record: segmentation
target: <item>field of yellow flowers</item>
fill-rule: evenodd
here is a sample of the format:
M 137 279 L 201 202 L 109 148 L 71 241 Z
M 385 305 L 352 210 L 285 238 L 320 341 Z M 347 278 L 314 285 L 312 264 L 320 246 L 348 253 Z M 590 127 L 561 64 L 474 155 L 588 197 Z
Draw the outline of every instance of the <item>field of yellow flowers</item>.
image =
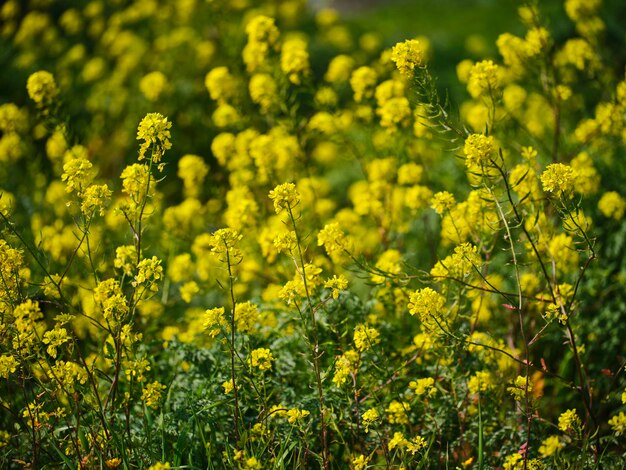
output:
M 305 0 L 90 0 L 6 0 L 0 12 L 0 468 L 241 469 L 552 469 L 623 468 L 626 451 L 626 147 L 626 33 L 619 19 L 625 7 L 613 0 L 520 1 L 514 31 L 498 31 L 493 45 L 474 35 L 467 42 L 467 58 L 447 66 L 456 84 L 450 94 L 434 73 L 438 46 L 418 30 L 401 39 L 345 19 L 333 8 L 310 9 Z

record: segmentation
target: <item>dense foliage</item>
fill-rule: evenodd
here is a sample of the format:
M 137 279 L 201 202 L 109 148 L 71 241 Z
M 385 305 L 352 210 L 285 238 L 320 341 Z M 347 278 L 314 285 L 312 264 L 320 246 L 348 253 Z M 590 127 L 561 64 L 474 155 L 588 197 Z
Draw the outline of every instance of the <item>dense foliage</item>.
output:
M 626 91 L 623 30 L 615 23 L 619 7 L 599 0 L 567 0 L 546 17 L 539 2 L 519 6 L 520 33 L 501 32 L 492 57 L 462 60 L 455 69 L 465 94 L 460 103 L 450 102 L 429 67 L 438 50 L 423 36 L 393 41 L 343 22 L 335 9 L 308 10 L 304 0 L 30 1 L 7 0 L 0 8 L 0 58 L 3 71 L 0 101 L 0 467 L 5 468 L 395 468 L 620 468 L 626 453 L 625 335 L 626 331 L 625 195 Z

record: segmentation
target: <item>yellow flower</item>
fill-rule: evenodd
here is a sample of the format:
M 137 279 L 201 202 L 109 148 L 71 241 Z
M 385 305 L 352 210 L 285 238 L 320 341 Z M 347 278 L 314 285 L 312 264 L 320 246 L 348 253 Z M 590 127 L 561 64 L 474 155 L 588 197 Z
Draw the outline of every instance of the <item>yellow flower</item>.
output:
M 488 165 L 494 152 L 495 142 L 493 136 L 487 136 L 480 134 L 471 134 L 465 141 L 463 150 L 466 157 L 466 165 L 469 169 L 475 166 Z
M 447 191 L 442 191 L 434 194 L 431 202 L 431 206 L 439 215 L 443 215 L 447 211 L 453 208 L 456 204 L 455 198 L 452 194 Z
M 391 59 L 396 65 L 399 71 L 404 75 L 411 78 L 415 72 L 415 69 L 423 67 L 424 63 L 424 51 L 419 41 L 414 39 L 411 39 L 397 44 L 392 48 Z
M 144 76 L 140 81 L 139 88 L 144 97 L 150 101 L 157 101 L 161 95 L 167 88 L 167 78 L 161 71 L 154 71 Z
M 598 207 L 602 214 L 606 217 L 614 218 L 616 220 L 621 220 L 626 212 L 626 200 L 618 193 L 614 191 L 610 191 L 603 194 L 598 203 Z
M 171 148 L 171 144 L 170 140 L 171 136 L 170 132 L 171 124 L 168 119 L 159 113 L 148 113 L 141 121 L 138 127 L 137 134 L 137 140 L 144 140 L 140 147 L 139 156 L 139 160 L 145 159 L 145 152 L 153 145 L 152 154 L 152 161 L 156 163 L 160 162 L 163 154 L 167 150 Z
M 259 348 L 251 351 L 250 356 L 248 359 L 248 364 L 252 367 L 256 367 L 262 371 L 270 370 L 272 367 L 272 362 L 275 359 L 272 354 L 270 350 L 266 348 Z
M 363 424 L 365 427 L 365 433 L 369 432 L 369 426 L 370 426 L 379 420 L 380 418 L 379 412 L 374 408 L 373 408 L 364 412 L 362 416 L 362 420 Z
M 310 73 L 309 56 L 307 49 L 307 45 L 305 41 L 299 38 L 294 38 L 285 41 L 282 47 L 280 63 L 281 65 L 281 69 L 288 78 L 291 83 L 298 85 L 301 83 L 302 77 Z
M 554 435 L 550 436 L 543 441 L 539 448 L 539 452 L 542 458 L 546 458 L 551 456 L 557 453 L 561 449 L 565 446 L 560 440 L 558 436 Z
M 269 198 L 273 201 L 276 214 L 279 214 L 286 209 L 290 210 L 298 204 L 300 200 L 300 195 L 296 189 L 295 184 L 291 183 L 285 183 L 275 187 L 274 190 L 269 191 Z
M 141 399 L 145 402 L 146 406 L 148 406 L 154 409 L 158 408 L 162 395 L 163 390 L 165 390 L 166 386 L 156 381 L 148 385 L 143 389 Z
M 580 429 L 581 423 L 580 419 L 577 415 L 576 409 L 570 409 L 560 415 L 558 421 L 558 429 L 564 432 L 568 432 L 572 430 L 577 431 Z
M 357 350 L 361 352 L 368 350 L 372 346 L 380 342 L 379 338 L 380 334 L 375 328 L 370 328 L 365 325 L 361 324 L 356 326 L 354 333 L 354 342 Z
M 612 417 L 608 422 L 611 427 L 617 436 L 626 433 L 626 415 L 624 412 L 620 412 L 619 414 Z
M 478 98 L 484 95 L 491 95 L 495 92 L 499 85 L 498 74 L 498 66 L 490 60 L 485 60 L 475 64 L 470 71 L 467 88 L 473 98 Z
M 58 95 L 59 93 L 55 80 L 52 74 L 46 71 L 39 71 L 30 75 L 27 81 L 27 91 L 30 97 L 38 106 L 42 107 L 50 105 Z

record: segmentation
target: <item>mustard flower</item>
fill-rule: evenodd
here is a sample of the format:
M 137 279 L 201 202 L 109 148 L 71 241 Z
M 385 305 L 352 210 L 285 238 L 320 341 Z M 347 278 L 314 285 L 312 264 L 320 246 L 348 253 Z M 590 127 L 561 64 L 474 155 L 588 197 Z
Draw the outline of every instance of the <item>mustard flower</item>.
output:
M 360 455 L 352 459 L 352 466 L 354 470 L 365 470 L 367 467 L 370 460 L 370 456 Z
M 167 462 L 164 463 L 158 462 L 148 467 L 148 470 L 169 470 L 171 467 L 169 463 Z
M 171 122 L 165 117 L 159 113 L 148 113 L 141 121 L 138 127 L 137 134 L 137 140 L 143 140 L 139 153 L 139 160 L 144 159 L 146 151 L 152 146 L 152 162 L 159 163 L 165 151 L 171 148 L 170 135 Z
M 178 169 L 177 176 L 183 180 L 184 189 L 186 197 L 196 197 L 200 195 L 203 183 L 209 171 L 209 168 L 203 158 L 197 155 L 187 154 L 180 158 L 178 165 Z
M 166 389 L 166 386 L 162 384 L 157 381 L 146 385 L 143 389 L 141 398 L 147 406 L 152 408 L 157 409 L 162 396 L 162 392 Z
M 296 189 L 295 183 L 285 183 L 277 186 L 269 192 L 269 198 L 273 201 L 276 214 L 280 214 L 284 209 L 290 210 L 298 204 L 300 200 L 300 195 Z
M 475 394 L 489 390 L 494 384 L 493 375 L 488 371 L 477 371 L 468 381 L 467 386 L 470 393 Z
M 493 136 L 486 136 L 482 134 L 471 134 L 465 141 L 463 151 L 466 157 L 465 163 L 468 168 L 489 164 L 495 149 L 495 141 Z
M 410 315 L 418 315 L 421 322 L 427 325 L 432 325 L 432 318 L 439 318 L 443 315 L 446 301 L 442 295 L 427 286 L 410 294 L 409 299 L 408 307 Z
M 350 79 L 350 84 L 354 93 L 354 100 L 358 103 L 373 95 L 375 86 L 377 81 L 377 74 L 375 70 L 366 66 L 362 66 L 352 72 Z
M 66 190 L 69 194 L 74 191 L 80 196 L 84 190 L 88 187 L 94 177 L 93 166 L 91 162 L 85 158 L 81 157 L 77 158 L 74 158 L 65 163 L 63 167 L 62 181 L 66 181 Z
M 120 285 L 118 281 L 111 278 L 98 283 L 93 293 L 96 303 L 101 306 L 102 312 L 105 319 L 116 323 L 129 312 L 129 307 Z
M 332 290 L 331 294 L 333 299 L 337 299 L 339 295 L 339 292 L 345 290 L 348 285 L 348 280 L 341 274 L 338 278 L 335 274 L 333 277 L 329 279 L 324 283 L 324 287 Z
M 272 369 L 272 363 L 275 359 L 272 354 L 270 350 L 266 348 L 259 348 L 251 351 L 250 356 L 248 359 L 248 363 L 251 367 L 255 367 L 262 371 L 266 371 Z
M 598 208 L 605 217 L 612 218 L 616 220 L 621 220 L 626 212 L 626 200 L 618 193 L 614 191 L 610 191 L 603 194 L 598 203 Z
M 15 357 L 11 355 L 2 355 L 0 358 L 0 377 L 8 379 L 9 375 L 16 371 L 19 364 Z
M 558 421 L 558 427 L 560 431 L 567 432 L 574 431 L 576 432 L 580 430 L 581 424 L 580 418 L 579 418 L 575 409 L 571 409 L 564 412 L 559 416 Z
M 168 81 L 166 76 L 161 71 L 155 71 L 149 73 L 142 78 L 139 83 L 139 89 L 146 99 L 150 101 L 157 101 L 159 98 L 167 88 Z
M 245 31 L 248 37 L 248 41 L 266 43 L 270 45 L 273 45 L 277 43 L 280 33 L 277 27 L 276 27 L 274 18 L 262 15 L 259 15 L 254 17 L 246 24 Z
M 517 376 L 512 386 L 507 387 L 507 391 L 513 396 L 516 401 L 522 401 L 526 395 L 531 393 L 533 389 L 532 381 L 528 380 L 528 388 L 527 385 L 527 378 L 523 376 Z
M 86 215 L 91 215 L 97 208 L 100 216 L 104 215 L 104 207 L 112 195 L 112 191 L 109 189 L 107 184 L 100 185 L 89 185 L 82 194 L 81 211 Z
M 131 245 L 124 245 L 116 248 L 116 256 L 114 260 L 114 265 L 116 269 L 121 269 L 124 274 L 129 276 L 131 276 L 137 262 L 137 254 L 135 246 Z
M 420 436 L 417 436 L 407 442 L 406 446 L 408 451 L 413 455 L 417 452 L 421 451 L 422 449 L 426 448 L 427 444 L 427 442 L 424 438 Z
M 242 254 L 240 249 L 238 247 L 238 242 L 244 237 L 235 230 L 227 228 L 217 230 L 210 236 L 209 244 L 211 247 L 211 253 L 218 257 L 223 262 L 233 265 L 241 261 Z
M 30 98 L 40 107 L 48 106 L 55 100 L 59 93 L 54 77 L 50 72 L 44 71 L 39 71 L 30 75 L 27 81 L 27 91 Z
M 305 41 L 299 38 L 294 38 L 285 41 L 282 47 L 280 62 L 282 71 L 288 78 L 290 82 L 297 85 L 301 84 L 302 77 L 310 73 L 309 56 L 307 49 L 307 45 Z
M 328 66 L 324 79 L 330 83 L 336 83 L 348 81 L 355 66 L 355 61 L 351 56 L 345 55 L 338 55 L 331 60 Z
M 160 280 L 163 276 L 163 269 L 161 265 L 161 261 L 155 256 L 151 257 L 153 258 L 141 260 L 137 266 L 137 273 L 132 283 L 134 287 L 144 284 L 149 287 L 151 291 L 157 291 L 158 287 L 156 281 Z
M 389 450 L 394 450 L 392 449 L 398 448 L 400 449 L 406 447 L 408 443 L 408 441 L 401 432 L 395 432 L 393 438 L 389 441 L 388 446 Z
M 566 445 L 560 440 L 559 436 L 553 435 L 543 440 L 539 448 L 539 454 L 544 458 L 550 457 L 559 452 Z
M 447 211 L 453 208 L 456 204 L 455 198 L 452 194 L 447 191 L 442 191 L 434 194 L 431 202 L 431 206 L 439 215 L 443 215 Z
M 235 79 L 226 66 L 219 66 L 221 67 L 216 67 L 206 74 L 205 79 L 205 86 L 211 98 L 219 103 L 224 103 L 234 97 L 236 93 Z
M 352 374 L 356 373 L 358 369 L 360 358 L 360 356 L 358 352 L 354 350 L 347 350 L 345 353 L 338 357 L 335 363 L 335 372 L 332 380 L 335 385 L 339 387 L 347 382 L 347 378 Z
M 207 309 L 204 314 L 202 327 L 203 326 L 204 330 L 208 330 L 208 335 L 213 338 L 220 334 L 223 330 L 227 332 L 230 330 L 230 326 L 227 320 L 224 315 L 224 307 L 216 307 L 218 308 Z
M 420 68 L 424 66 L 424 51 L 419 41 L 414 39 L 411 39 L 397 44 L 392 48 L 391 59 L 402 74 L 410 78 L 413 77 L 416 68 Z
M 270 74 L 259 73 L 251 76 L 249 83 L 249 93 L 252 101 L 260 106 L 262 112 L 266 113 L 278 102 L 277 87 L 276 83 Z
M 498 87 L 499 83 L 498 74 L 499 73 L 498 66 L 490 60 L 483 60 L 483 61 L 476 63 L 472 68 L 469 73 L 467 88 L 473 98 L 478 98 L 484 95 L 490 95 L 494 93 Z
M 307 410 L 302 410 L 295 408 L 287 410 L 287 414 L 288 422 L 291 424 L 295 424 L 302 420 L 306 417 L 310 415 L 310 412 Z
M 57 348 L 61 346 L 70 340 L 70 338 L 66 329 L 57 326 L 52 330 L 50 330 L 45 333 L 42 342 L 48 345 L 47 352 L 51 357 L 56 358 L 57 356 Z
M 413 390 L 416 396 L 420 396 L 425 395 L 432 396 L 436 394 L 437 390 L 434 386 L 435 382 L 434 378 L 430 377 L 419 379 L 416 381 L 411 381 L 409 384 L 409 388 Z
M 612 417 L 608 422 L 615 434 L 619 436 L 626 433 L 626 415 L 624 412 L 620 412 L 619 414 Z
M 377 422 L 381 418 L 379 413 L 376 408 L 372 408 L 362 413 L 362 422 L 365 428 L 365 432 L 368 433 L 369 431 L 369 426 Z
M 404 97 L 396 97 L 388 100 L 380 107 L 375 111 L 380 117 L 380 125 L 384 128 L 393 133 L 398 127 L 408 127 L 412 115 L 412 111 L 408 99 Z
M 380 342 L 380 334 L 375 328 L 371 328 L 363 324 L 359 324 L 361 325 L 357 325 L 354 331 L 354 340 L 355 346 L 358 351 L 363 352 L 369 349 L 374 345 Z
M 409 424 L 408 414 L 407 414 L 410 410 L 410 404 L 406 402 L 400 402 L 396 400 L 392 400 L 385 411 L 386 411 L 389 423 L 394 424 Z

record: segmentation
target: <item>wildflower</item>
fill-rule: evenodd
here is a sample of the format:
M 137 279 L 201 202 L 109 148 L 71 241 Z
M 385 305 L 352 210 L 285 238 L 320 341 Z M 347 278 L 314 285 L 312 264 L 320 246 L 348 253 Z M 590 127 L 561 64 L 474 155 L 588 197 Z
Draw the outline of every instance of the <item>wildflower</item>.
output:
M 409 125 L 412 112 L 408 99 L 404 97 L 397 97 L 388 100 L 375 111 L 380 117 L 380 122 L 381 126 L 391 132 L 393 132 L 399 127 L 405 127 Z
M 424 66 L 424 51 L 419 41 L 414 39 L 411 39 L 397 44 L 392 48 L 391 59 L 401 73 L 409 78 L 412 78 L 416 68 L 420 68 Z
M 184 189 L 186 197 L 197 197 L 201 193 L 202 185 L 209 171 L 209 167 L 205 162 L 203 158 L 197 155 L 187 154 L 180 158 L 178 165 L 178 169 L 177 176 L 183 180 Z
M 337 299 L 339 295 L 339 292 L 345 290 L 348 285 L 348 280 L 341 274 L 338 278 L 335 274 L 331 279 L 329 279 L 324 283 L 324 287 L 332 290 L 331 294 L 333 299 Z
M 468 390 L 473 394 L 477 394 L 481 392 L 485 392 L 494 385 L 493 376 L 489 371 L 479 371 L 470 378 L 467 384 Z
M 352 459 L 352 465 L 354 470 L 365 470 L 370 460 L 370 456 L 360 455 L 359 456 Z
M 105 461 L 105 463 L 106 467 L 109 468 L 113 469 L 118 467 L 121 465 L 122 461 L 122 459 L 120 458 L 112 458 Z
M 185 283 L 179 288 L 179 292 L 181 296 L 181 298 L 184 302 L 189 303 L 192 301 L 194 295 L 198 294 L 200 292 L 200 288 L 195 281 L 190 281 Z
M 224 128 L 232 126 L 236 126 L 241 120 L 241 116 L 236 108 L 226 103 L 220 103 L 213 113 L 212 116 L 213 123 L 220 128 Z
M 222 385 L 225 394 L 228 394 L 233 391 L 234 387 L 234 383 L 233 378 L 222 383 Z
M 403 448 L 407 446 L 408 442 L 408 441 L 401 432 L 395 432 L 393 438 L 389 441 L 388 446 L 389 450 L 392 450 L 397 447 L 398 448 Z
M 351 56 L 345 55 L 338 55 L 331 60 L 324 78 L 327 82 L 334 83 L 344 82 L 349 80 L 355 64 L 354 60 Z
M 137 273 L 132 283 L 135 288 L 139 285 L 144 284 L 149 287 L 151 291 L 156 292 L 158 289 L 156 282 L 163 277 L 163 269 L 161 265 L 161 261 L 155 256 L 151 257 L 153 258 L 141 260 L 137 266 Z
M 158 113 L 148 113 L 141 121 L 138 127 L 137 134 L 137 140 L 144 140 L 140 147 L 139 156 L 139 160 L 144 159 L 147 150 L 152 146 L 152 162 L 157 163 L 161 161 L 162 156 L 165 151 L 171 148 L 171 144 L 170 140 L 171 136 L 170 132 L 171 124 L 166 117 Z
M 333 223 L 326 224 L 322 230 L 318 234 L 317 241 L 319 246 L 324 246 L 326 253 L 334 260 L 339 260 L 343 256 L 345 251 L 349 248 L 349 241 L 337 222 L 331 222 Z
M 154 382 L 143 387 L 141 399 L 145 402 L 146 406 L 148 406 L 154 409 L 158 408 L 162 395 L 163 390 L 167 387 L 157 381 Z
M 363 424 L 365 427 L 365 432 L 368 433 L 369 431 L 369 426 L 370 426 L 379 420 L 380 418 L 379 412 L 374 408 L 373 408 L 364 412 L 362 416 L 362 420 Z
M 156 71 L 149 73 L 142 78 L 139 83 L 139 89 L 146 99 L 150 101 L 157 101 L 161 95 L 167 88 L 167 78 L 161 71 Z
M 620 412 L 619 414 L 612 417 L 608 422 L 611 427 L 616 435 L 619 436 L 626 433 L 626 415 L 624 412 Z
M 272 367 L 272 362 L 275 359 L 272 354 L 270 350 L 266 348 L 259 348 L 251 351 L 250 356 L 248 359 L 248 364 L 252 367 L 256 367 L 262 371 L 270 370 Z
M 410 407 L 409 403 L 405 402 L 400 402 L 396 400 L 392 400 L 385 411 L 387 412 L 388 418 L 389 423 L 394 424 L 394 423 L 401 424 L 408 424 L 409 422 L 407 413 L 410 411 Z
M 126 299 L 117 280 L 113 279 L 108 279 L 100 282 L 95 288 L 93 293 L 96 303 L 100 305 L 105 319 L 116 323 L 124 316 L 128 313 L 129 309 Z
M 493 136 L 487 136 L 480 134 L 471 134 L 465 141 L 464 148 L 463 150 L 466 157 L 466 166 L 469 168 L 476 166 L 488 165 L 494 152 L 495 141 Z
M 248 37 L 248 41 L 266 43 L 270 45 L 273 45 L 277 43 L 280 33 L 278 29 L 275 25 L 275 20 L 269 16 L 259 15 L 251 19 L 246 25 L 245 30 Z
M 332 381 L 338 387 L 346 383 L 348 376 L 356 372 L 359 366 L 360 356 L 358 352 L 353 350 L 347 350 L 345 353 L 338 357 L 335 363 L 335 372 Z
M 211 247 L 211 253 L 218 257 L 221 261 L 232 265 L 241 261 L 242 254 L 240 249 L 237 246 L 242 237 L 236 230 L 227 228 L 216 230 L 211 236 L 209 243 Z
M 222 332 L 222 330 L 229 331 L 229 324 L 224 315 L 225 311 L 223 307 L 216 307 L 218 308 L 207 309 L 203 317 L 203 326 L 204 330 L 208 330 L 209 336 L 213 338 Z
M 277 103 L 278 98 L 276 81 L 268 74 L 263 74 L 259 73 L 252 76 L 249 82 L 249 93 L 253 102 L 260 105 L 262 112 L 267 113 L 275 103 Z
M 603 194 L 598 203 L 598 207 L 599 209 L 605 217 L 613 218 L 616 220 L 621 220 L 626 212 L 626 200 L 618 193 L 614 191 L 610 191 Z
M 532 383 L 529 379 L 527 387 L 527 378 L 523 376 L 517 376 L 514 382 L 513 386 L 507 387 L 507 391 L 518 401 L 522 401 L 527 394 L 531 394 L 533 387 Z
M 81 211 L 86 215 L 90 215 L 98 208 L 100 216 L 104 215 L 104 207 L 112 193 L 107 184 L 100 185 L 89 185 L 82 194 Z
M 358 104 L 365 98 L 370 98 L 373 94 L 377 79 L 377 75 L 374 69 L 366 66 L 361 66 L 352 73 L 350 79 L 350 84 L 354 93 L 354 99 Z
M 280 185 L 279 185 L 269 192 L 269 198 L 273 201 L 276 214 L 280 214 L 284 209 L 290 210 L 298 204 L 300 200 L 300 195 L 296 189 L 295 184 L 291 183 L 285 183 Z
M 567 432 L 573 431 L 577 432 L 581 426 L 581 422 L 579 418 L 575 409 L 570 409 L 560 415 L 558 419 L 558 427 L 560 431 Z
M 367 350 L 372 346 L 378 343 L 381 340 L 379 339 L 380 333 L 374 328 L 370 328 L 366 325 L 361 324 L 357 325 L 354 331 L 354 341 L 357 351 L 363 352 Z
M 234 78 L 230 73 L 227 67 L 221 66 L 213 69 L 205 75 L 205 82 L 204 82 L 211 98 L 221 104 L 226 102 L 235 96 L 237 91 L 235 85 L 236 82 Z
M 55 99 L 59 93 L 55 80 L 52 74 L 46 71 L 39 71 L 30 75 L 27 81 L 27 91 L 30 98 L 40 107 L 45 107 L 50 105 Z
M 439 215 L 443 215 L 447 211 L 453 208 L 456 204 L 454 196 L 450 193 L 446 191 L 442 191 L 434 194 L 431 202 L 431 206 Z
M 418 315 L 422 323 L 429 325 L 433 324 L 433 319 L 441 318 L 444 312 L 445 304 L 445 299 L 442 295 L 427 286 L 410 294 L 409 299 L 408 307 L 410 315 Z
M 420 396 L 425 395 L 432 396 L 436 394 L 437 390 L 434 386 L 435 382 L 434 378 L 430 377 L 419 379 L 416 381 L 411 381 L 409 384 L 409 388 L 413 390 L 416 396 Z
M 310 72 L 309 57 L 306 42 L 299 38 L 294 38 L 285 41 L 282 47 L 280 65 L 281 63 L 281 69 L 288 78 L 290 82 L 297 85 L 301 84 L 302 77 Z
M 16 371 L 19 364 L 15 357 L 11 355 L 2 355 L 0 358 L 0 377 L 8 379 L 9 375 Z
M 311 414 L 308 410 L 302 410 L 295 408 L 294 409 L 290 409 L 287 411 L 287 415 L 288 421 L 290 424 L 295 424 Z
M 406 446 L 408 451 L 413 455 L 423 449 L 426 448 L 427 444 L 426 440 L 422 437 L 421 436 L 417 436 L 412 439 L 408 441 L 407 442 Z
M 297 246 L 297 237 L 295 231 L 287 231 L 277 234 L 273 241 L 274 246 L 279 253 L 284 252 L 291 253 Z
M 167 462 L 164 463 L 158 462 L 148 467 L 148 470 L 169 470 L 171 467 L 169 463 Z
M 83 191 L 89 186 L 94 176 L 91 162 L 85 158 L 81 157 L 77 158 L 73 158 L 63 165 L 62 181 L 66 181 L 66 192 L 70 193 L 74 191 L 81 197 Z
M 478 98 L 484 95 L 492 95 L 497 88 L 499 83 L 498 76 L 498 66 L 490 60 L 485 60 L 475 64 L 470 71 L 468 80 L 467 89 L 473 98 Z
M 135 246 L 131 245 L 124 245 L 116 248 L 116 256 L 114 260 L 114 264 L 115 268 L 122 270 L 125 275 L 132 275 L 135 265 L 137 261 L 137 255 Z
M 539 448 L 539 454 L 544 458 L 550 457 L 559 452 L 565 445 L 560 440 L 559 436 L 553 435 L 543 440 Z
M 53 330 L 47 331 L 44 335 L 42 342 L 48 345 L 47 352 L 51 357 L 56 358 L 57 356 L 57 348 L 70 340 L 68 333 L 66 329 L 57 326 Z

